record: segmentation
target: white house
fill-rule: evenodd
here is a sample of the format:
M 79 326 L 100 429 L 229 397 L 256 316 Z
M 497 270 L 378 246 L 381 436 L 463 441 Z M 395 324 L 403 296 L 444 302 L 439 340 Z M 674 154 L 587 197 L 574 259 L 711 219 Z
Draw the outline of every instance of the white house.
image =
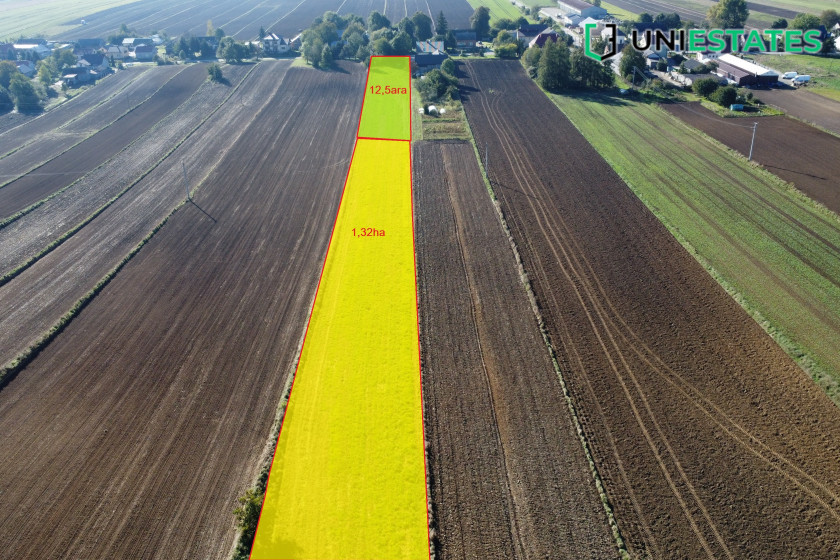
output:
M 265 54 L 281 54 L 288 53 L 291 49 L 291 45 L 289 40 L 277 35 L 273 33 L 269 33 L 261 40 L 262 44 L 262 48 Z

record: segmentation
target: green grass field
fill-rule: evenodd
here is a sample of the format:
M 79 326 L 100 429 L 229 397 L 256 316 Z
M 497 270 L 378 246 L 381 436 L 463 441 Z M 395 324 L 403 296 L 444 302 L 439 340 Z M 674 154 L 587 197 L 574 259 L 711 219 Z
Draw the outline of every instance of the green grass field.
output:
M 490 10 L 491 22 L 491 26 L 497 19 L 508 18 L 516 21 L 518 18 L 524 16 L 522 12 L 508 0 L 467 0 L 471 7 L 475 9 L 481 6 L 485 6 Z M 550 3 L 538 3 L 542 5 L 550 5 Z M 528 1 L 522 3 L 530 4 Z
M 46 2 L 31 2 L 24 0 L 0 0 L 0 38 L 12 40 L 22 36 L 40 36 L 49 37 L 63 32 L 80 25 L 81 18 L 92 13 L 131 3 L 136 0 L 50 0 Z M 73 22 L 73 25 L 64 25 L 68 22 Z
M 370 58 L 370 68 L 359 130 L 359 137 L 409 140 L 411 135 L 409 119 L 410 103 L 409 99 L 411 86 L 409 68 L 409 57 L 387 57 L 375 56 Z
M 607 10 L 609 14 L 619 19 L 626 21 L 635 21 L 637 18 L 637 14 L 618 7 L 618 6 L 613 5 L 606 2 L 602 2 L 601 7 Z
M 840 405 L 840 305 L 840 288 L 830 280 L 840 278 L 840 255 L 834 247 L 840 246 L 840 220 L 766 171 L 755 166 L 654 105 L 603 95 L 551 96 L 557 105 L 673 234 L 826 391 Z
M 794 70 L 800 74 L 807 74 L 812 76 L 812 81 L 808 84 L 809 90 L 833 99 L 840 101 L 840 57 L 827 57 L 808 55 L 751 55 L 758 63 L 772 68 L 782 73 Z

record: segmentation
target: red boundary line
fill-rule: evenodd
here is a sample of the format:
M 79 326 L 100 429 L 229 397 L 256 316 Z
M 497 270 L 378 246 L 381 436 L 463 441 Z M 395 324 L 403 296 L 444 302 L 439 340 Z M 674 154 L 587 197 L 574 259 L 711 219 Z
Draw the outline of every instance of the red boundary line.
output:
M 386 138 L 368 137 L 364 137 L 358 136 L 357 139 L 362 140 L 366 140 L 387 141 L 410 142 L 411 142 L 411 139 Z
M 337 224 L 337 220 L 341 207 L 359 140 L 374 140 L 411 142 L 411 140 L 360 137 L 359 133 L 366 92 L 370 74 L 370 64 L 369 62 L 363 96 L 363 101 L 358 120 L 356 137 L 350 162 L 335 216 L 327 250 L 324 257 L 318 283 L 309 314 L 300 353 L 281 422 L 266 482 L 265 490 L 258 520 L 254 535 L 254 543 L 258 534 L 263 511 L 280 437 L 291 402 L 291 397 L 305 346 L 314 308 L 322 282 L 327 258 L 332 247 L 332 242 Z M 410 189 L 412 245 L 413 251 L 415 308 L 415 321 L 417 336 L 418 373 L 420 378 L 421 414 L 421 429 L 424 475 L 425 508 L 427 547 L 428 557 L 431 558 L 431 548 L 428 511 L 429 502 L 428 487 L 428 470 L 425 451 L 426 446 L 423 402 L 422 373 L 421 366 L 417 280 L 416 249 L 416 243 L 414 227 L 413 180 L 413 171 L 412 152 L 409 146 L 409 183 Z M 411 60 L 409 56 L 391 56 L 377 55 L 370 58 L 408 58 L 409 64 L 409 80 L 411 80 Z M 409 136 L 412 131 L 411 88 L 409 86 Z M 249 555 L 250 560 L 253 554 L 253 543 Z

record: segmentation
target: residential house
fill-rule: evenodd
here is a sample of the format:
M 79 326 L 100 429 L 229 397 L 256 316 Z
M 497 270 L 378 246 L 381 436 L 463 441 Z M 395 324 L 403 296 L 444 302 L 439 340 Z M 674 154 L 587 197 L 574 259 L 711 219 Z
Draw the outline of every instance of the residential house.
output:
M 275 55 L 288 53 L 291 49 L 290 42 L 289 40 L 277 35 L 274 33 L 269 33 L 261 40 L 263 52 L 268 55 Z
M 65 83 L 69 87 L 77 87 L 89 83 L 93 81 L 93 77 L 88 67 L 80 67 L 76 67 L 66 68 L 62 73 L 61 81 Z
M 535 47 L 533 46 L 542 47 L 549 40 L 556 43 L 559 36 L 557 32 L 550 28 L 546 28 L 530 41 L 528 45 L 530 47 Z
M 475 31 L 471 29 L 454 29 L 452 31 L 456 40 L 456 48 L 464 48 L 468 49 L 475 48 L 477 43 L 477 35 Z
M 109 61 L 113 59 L 114 61 L 123 60 L 129 57 L 129 49 L 126 47 L 110 45 L 105 49 L 105 55 Z
M 100 38 L 90 38 L 88 39 L 79 39 L 74 42 L 74 54 L 81 56 L 87 54 L 93 54 L 101 51 L 105 46 L 105 40 Z
M 88 67 L 92 70 L 100 73 L 108 70 L 110 63 L 108 58 L 102 53 L 98 53 L 92 54 L 83 55 L 79 60 L 78 65 Z
M 139 62 L 146 61 L 153 61 L 157 53 L 157 49 L 152 45 L 141 45 L 134 48 L 133 52 L 130 52 L 130 56 L 135 59 Z
M 668 51 L 666 47 L 663 47 L 657 50 L 651 46 L 646 49 L 643 53 L 644 59 L 645 57 L 647 67 L 655 69 L 660 60 L 667 60 L 667 55 Z
M 577 15 L 583 17 L 603 18 L 607 16 L 607 10 L 589 3 L 582 0 L 558 0 L 557 4 L 559 8 L 564 14 L 573 15 Z
M 619 50 L 623 48 L 627 41 L 627 38 L 624 32 L 620 29 L 616 28 L 615 32 L 616 40 L 616 45 Z M 605 27 L 600 33 L 601 38 L 605 41 L 611 40 L 612 34 L 612 30 Z

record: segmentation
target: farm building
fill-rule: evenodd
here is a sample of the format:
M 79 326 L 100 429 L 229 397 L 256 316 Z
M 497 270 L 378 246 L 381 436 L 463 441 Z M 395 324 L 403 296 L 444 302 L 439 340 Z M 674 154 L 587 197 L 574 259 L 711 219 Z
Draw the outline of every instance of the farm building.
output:
M 770 85 L 778 82 L 779 74 L 772 70 L 749 61 L 744 60 L 731 54 L 724 54 L 717 58 L 718 65 L 717 74 L 740 86 L 749 85 Z
M 605 9 L 580 0 L 558 0 L 557 4 L 559 8 L 564 14 L 571 15 L 577 15 L 583 18 L 592 17 L 597 19 L 607 17 L 607 11 Z
M 122 46 L 130 49 L 135 48 L 141 45 L 153 45 L 154 43 L 153 38 L 125 38 L 122 42 Z
M 416 42 L 416 53 L 441 53 L 445 51 L 444 42 L 442 41 L 436 41 L 429 40 L 425 41 L 420 41 Z
M 288 53 L 291 49 L 290 41 L 273 33 L 269 33 L 264 37 L 262 39 L 262 49 L 267 54 L 281 54 Z
M 433 69 L 440 69 L 442 62 L 449 56 L 441 52 L 435 52 L 433 53 L 417 53 L 413 58 L 412 65 L 412 69 L 417 74 L 423 74 Z
M 88 67 L 72 67 L 64 70 L 61 79 L 68 87 L 75 87 L 89 83 L 94 79 Z
M 14 44 L 13 46 L 16 52 L 21 53 L 31 53 L 37 55 L 38 59 L 42 59 L 50 55 L 52 51 L 46 46 L 44 42 L 27 42 L 23 41 Z

